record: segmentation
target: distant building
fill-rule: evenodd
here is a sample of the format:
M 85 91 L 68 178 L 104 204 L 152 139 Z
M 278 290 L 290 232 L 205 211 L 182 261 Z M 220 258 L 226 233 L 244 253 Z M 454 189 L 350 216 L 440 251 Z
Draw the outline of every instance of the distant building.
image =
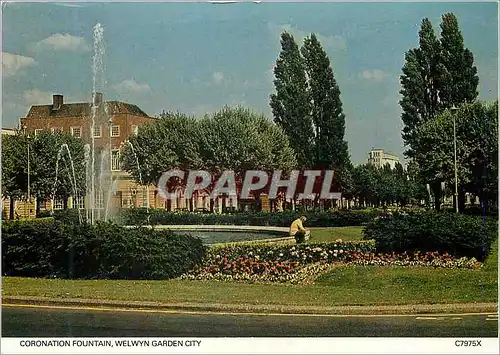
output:
M 372 164 L 379 168 L 384 166 L 388 163 L 393 170 L 396 164 L 400 162 L 399 157 L 395 154 L 384 151 L 384 149 L 374 148 L 368 153 L 368 163 Z
M 2 128 L 2 135 L 15 135 L 16 133 L 16 129 L 14 128 Z

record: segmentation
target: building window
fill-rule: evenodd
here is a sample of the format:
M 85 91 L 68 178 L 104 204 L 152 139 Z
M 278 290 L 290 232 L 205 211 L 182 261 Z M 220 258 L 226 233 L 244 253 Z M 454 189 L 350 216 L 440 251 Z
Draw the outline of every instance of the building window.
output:
M 111 170 L 116 171 L 120 170 L 120 151 L 118 150 L 112 150 L 111 153 Z
M 143 189 L 142 196 L 142 207 L 148 207 L 147 204 L 147 190 L 145 189 Z
M 63 128 L 61 127 L 52 127 L 51 130 L 52 133 L 57 134 L 63 133 Z
M 97 191 L 95 197 L 95 201 L 94 201 L 96 209 L 103 209 L 104 207 L 104 193 L 101 191 Z
M 42 129 L 35 129 L 34 132 L 35 136 L 37 136 L 44 130 Z
M 93 131 L 93 137 L 96 138 L 100 138 L 102 135 L 102 126 L 100 125 L 95 125 Z
M 111 137 L 119 137 L 120 135 L 120 126 L 118 125 L 112 125 L 111 128 Z
M 71 127 L 71 135 L 76 138 L 81 138 L 81 127 Z
M 54 210 L 62 210 L 64 207 L 64 203 L 63 199 L 57 198 L 53 201 L 54 206 L 53 207 Z
M 138 133 L 138 126 L 136 125 L 132 125 L 132 133 L 133 135 L 137 135 Z
M 73 208 L 84 209 L 85 209 L 85 197 L 80 195 L 75 198 L 74 197 L 73 204 Z

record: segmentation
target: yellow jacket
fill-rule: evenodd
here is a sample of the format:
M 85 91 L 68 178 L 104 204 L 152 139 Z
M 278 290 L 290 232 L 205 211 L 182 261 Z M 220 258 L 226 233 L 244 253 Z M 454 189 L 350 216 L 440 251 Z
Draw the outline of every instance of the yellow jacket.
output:
M 292 236 L 294 235 L 299 231 L 305 232 L 305 228 L 303 227 L 302 220 L 299 218 L 292 222 L 291 226 L 290 227 L 290 235 Z

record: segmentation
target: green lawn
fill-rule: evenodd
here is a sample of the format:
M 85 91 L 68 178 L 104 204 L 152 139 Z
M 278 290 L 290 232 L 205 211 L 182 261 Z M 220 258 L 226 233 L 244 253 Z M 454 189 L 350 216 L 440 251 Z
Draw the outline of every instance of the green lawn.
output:
M 362 231 L 363 227 L 359 226 L 351 226 L 347 227 L 331 227 L 327 228 L 319 227 L 315 227 L 309 228 L 311 231 L 311 238 L 310 242 L 325 242 L 334 241 L 338 239 L 347 240 L 360 240 L 364 237 Z
M 249 284 L 232 282 L 172 280 L 158 281 L 88 280 L 61 280 L 2 277 L 2 288 L 3 296 L 30 296 L 64 298 L 102 299 L 128 301 L 149 301 L 179 303 L 249 304 L 326 306 L 345 305 L 387 305 L 486 302 L 498 302 L 498 272 L 497 268 L 498 246 L 497 240 L 494 250 L 486 262 L 484 268 L 479 270 L 385 267 L 346 266 L 337 268 L 322 276 L 312 285 L 258 284 Z

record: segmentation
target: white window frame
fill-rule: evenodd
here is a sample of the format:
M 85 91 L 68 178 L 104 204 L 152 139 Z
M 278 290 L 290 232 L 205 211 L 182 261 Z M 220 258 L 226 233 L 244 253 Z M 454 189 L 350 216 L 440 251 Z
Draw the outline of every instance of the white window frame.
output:
M 82 138 L 82 127 L 80 126 L 74 126 L 72 127 L 71 128 L 71 135 L 76 138 Z M 78 129 L 79 133 L 79 135 L 77 136 L 75 136 L 75 130 Z
M 120 137 L 120 126 L 118 125 L 111 125 L 110 130 L 110 136 L 113 137 Z M 114 134 L 113 129 L 116 128 L 117 130 L 117 134 Z
M 118 149 L 112 149 L 110 153 L 111 157 L 111 171 L 119 171 L 121 170 L 120 157 L 120 150 Z M 116 156 L 113 155 L 117 154 L 116 155 Z
M 141 200 L 142 204 L 141 207 L 147 207 L 147 196 L 148 198 L 147 194 L 148 192 L 147 190 L 143 188 L 142 195 L 142 202 Z
M 101 138 L 102 136 L 102 125 L 98 124 L 100 125 L 95 125 L 93 129 L 93 138 Z M 94 134 L 96 133 L 96 129 L 99 129 L 99 133 L 98 135 Z
M 52 133 L 63 133 L 63 127 L 52 127 L 51 130 Z
M 35 129 L 34 131 L 34 135 L 37 136 L 42 132 L 43 132 L 43 129 Z
M 77 208 L 81 210 L 84 209 L 85 209 L 85 196 L 81 195 L 80 195 L 73 198 L 73 208 Z
M 131 129 L 133 135 L 137 135 L 138 133 L 138 127 L 139 129 L 138 125 L 133 125 L 132 124 Z
M 60 210 L 64 209 L 64 202 L 62 198 L 56 198 L 52 201 L 53 205 L 53 209 L 56 210 Z
M 104 193 L 101 191 L 96 191 L 95 196 L 95 202 L 94 200 L 95 208 L 98 209 L 104 209 Z

